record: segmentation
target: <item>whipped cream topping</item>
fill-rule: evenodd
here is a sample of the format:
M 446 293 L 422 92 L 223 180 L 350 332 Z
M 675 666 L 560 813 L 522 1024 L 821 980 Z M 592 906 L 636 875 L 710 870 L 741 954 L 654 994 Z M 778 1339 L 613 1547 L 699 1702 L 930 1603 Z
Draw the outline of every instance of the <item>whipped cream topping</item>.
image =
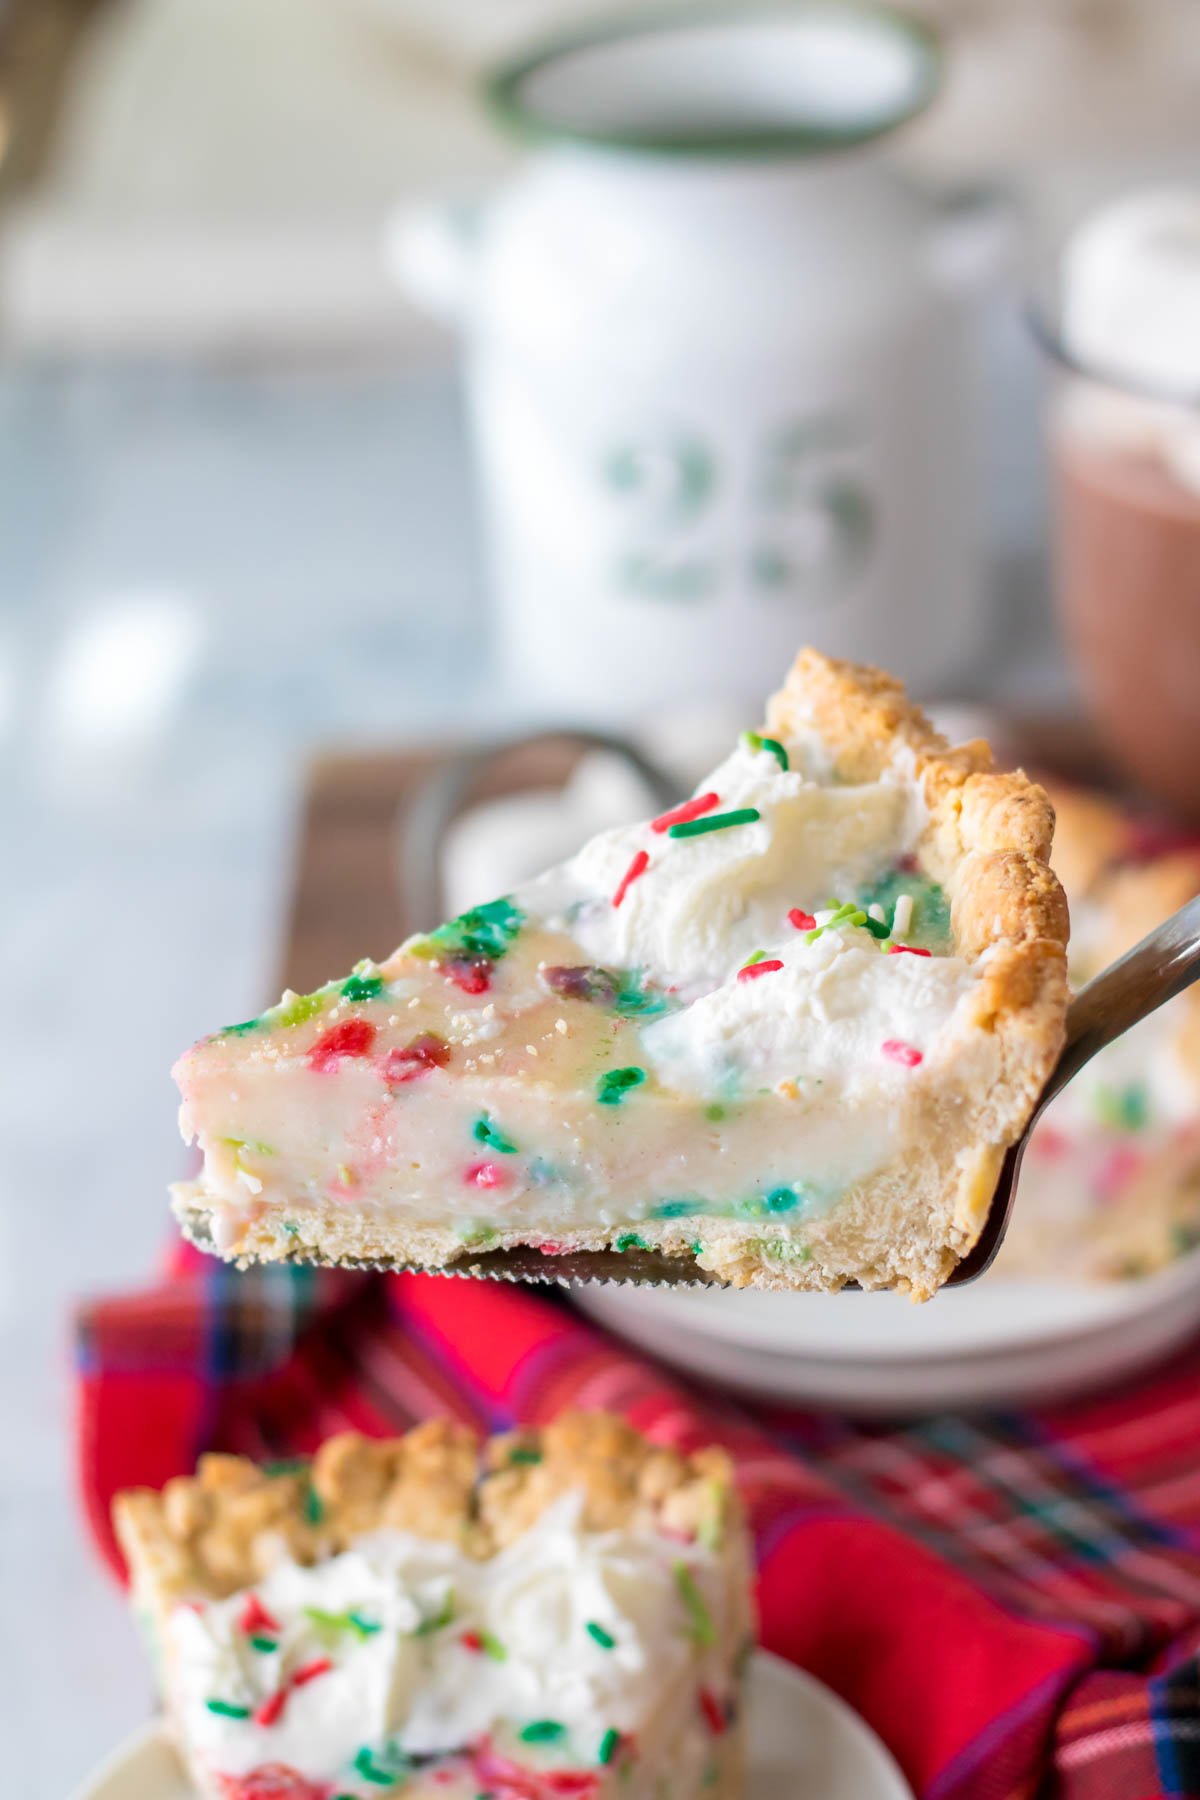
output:
M 882 781 L 854 786 L 831 784 L 811 745 L 789 741 L 787 771 L 770 751 L 756 750 L 742 741 L 696 792 L 719 794 L 722 815 L 750 809 L 761 815 L 752 822 L 679 840 L 643 824 L 607 832 L 591 840 L 564 869 L 520 892 L 521 905 L 567 928 L 598 963 L 645 970 L 652 978 L 698 992 L 724 979 L 757 950 L 784 939 L 789 908 L 823 908 L 830 896 L 850 893 L 913 849 L 926 816 L 923 798 L 900 757 Z M 651 859 L 645 878 L 630 885 L 619 907 L 611 902 L 625 871 L 641 850 Z
M 715 1554 L 696 1544 L 680 1544 L 649 1531 L 586 1532 L 581 1525 L 579 1496 L 567 1495 L 553 1505 L 527 1533 L 489 1561 L 472 1560 L 454 1546 L 388 1530 L 369 1535 L 344 1554 L 309 1569 L 284 1559 L 252 1590 L 196 1609 L 180 1605 L 167 1622 L 178 1714 L 190 1750 L 215 1771 L 237 1775 L 267 1764 L 287 1764 L 312 1780 L 337 1782 L 337 1793 L 376 1792 L 361 1765 L 396 1771 L 413 1759 L 466 1756 L 486 1742 L 509 1756 L 540 1758 L 520 1737 L 530 1723 L 551 1721 L 557 1728 L 546 1751 L 557 1766 L 596 1768 L 608 1733 L 640 1735 L 667 1703 L 687 1704 L 687 1727 L 702 1752 L 703 1721 L 695 1717 L 695 1681 L 704 1659 L 718 1663 L 704 1678 L 721 1687 L 724 1590 Z M 697 1647 L 689 1591 L 712 1624 L 712 1648 Z
M 1101 389 L 1075 398 L 1072 421 L 1095 440 L 1135 453 L 1159 456 L 1181 485 L 1200 493 L 1200 213 L 1200 189 L 1170 189 L 1132 195 L 1088 218 L 1068 241 L 1062 260 L 1062 331 L 1068 351 L 1099 378 L 1161 395 L 1167 404 Z
M 722 1092 L 731 1077 L 749 1089 L 790 1081 L 811 1103 L 827 1082 L 832 1095 L 862 1085 L 902 1088 L 910 1078 L 906 1067 L 879 1055 L 881 1043 L 902 1042 L 925 1058 L 934 1053 L 940 1033 L 973 984 L 969 967 L 958 957 L 881 956 L 878 944 L 862 929 L 827 929 L 814 942 L 793 931 L 790 942 L 771 946 L 770 954 L 784 963 L 768 980 L 728 981 L 685 1011 L 650 1023 L 642 1035 L 647 1061 L 667 1085 L 700 1095 Z

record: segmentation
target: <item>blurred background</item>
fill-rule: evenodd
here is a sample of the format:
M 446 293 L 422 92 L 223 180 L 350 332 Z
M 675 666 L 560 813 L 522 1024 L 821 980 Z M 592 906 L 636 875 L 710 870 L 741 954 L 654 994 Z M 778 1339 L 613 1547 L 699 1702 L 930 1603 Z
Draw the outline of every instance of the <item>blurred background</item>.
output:
M 1177 0 L 938 0 L 916 11 L 945 36 L 942 90 L 923 111 L 925 62 L 879 70 L 881 116 L 920 112 L 883 145 L 892 188 L 842 205 L 810 170 L 742 203 L 715 167 L 699 202 L 676 154 L 598 174 L 578 147 L 531 175 L 528 142 L 575 104 L 603 136 L 603 93 L 509 88 L 507 135 L 479 103 L 482 72 L 581 19 L 568 0 L 0 0 L 0 899 L 8 1006 L 0 1100 L 0 1411 L 21 1449 L 5 1483 L 0 1582 L 72 1611 L 79 1630 L 7 1642 L 0 1701 L 5 1742 L 44 1740 L 64 1682 L 79 1699 L 71 1741 L 49 1787 L 32 1770 L 22 1791 L 60 1792 L 147 1707 L 132 1637 L 97 1655 L 119 1607 L 78 1538 L 66 1466 L 67 1299 L 141 1278 L 166 1235 L 163 1186 L 179 1167 L 170 1061 L 201 1030 L 254 1009 L 275 983 L 306 761 L 318 748 L 434 743 L 555 720 L 640 724 L 712 697 L 749 706 L 800 639 L 896 663 L 926 698 L 1071 722 L 1086 708 L 1052 601 L 1045 366 L 1025 309 L 1076 222 L 1116 195 L 1195 180 L 1200 144 L 1200 14 Z M 859 354 L 832 325 L 883 296 L 847 402 L 822 388 L 763 425 L 758 395 L 794 352 L 797 387 Z M 569 435 L 622 382 L 654 403 L 605 426 L 586 456 L 604 473 L 612 515 L 570 488 Z M 930 221 L 939 240 L 922 267 L 938 298 L 903 302 L 914 339 L 887 335 Z M 765 345 L 763 366 L 715 365 L 712 345 Z M 1200 609 L 1194 521 L 1178 604 Z M 637 134 L 648 76 L 616 76 Z M 482 274 L 488 195 L 505 194 Z M 741 238 L 721 249 L 731 193 Z M 606 328 L 622 321 L 610 378 Z M 762 69 L 741 72 L 747 106 Z

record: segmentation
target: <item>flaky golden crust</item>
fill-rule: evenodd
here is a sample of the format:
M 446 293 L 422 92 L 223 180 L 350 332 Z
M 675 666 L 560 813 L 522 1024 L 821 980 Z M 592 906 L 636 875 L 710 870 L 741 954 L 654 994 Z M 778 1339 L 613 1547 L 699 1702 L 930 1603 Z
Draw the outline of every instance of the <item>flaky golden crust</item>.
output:
M 1066 953 L 1069 925 L 1065 895 L 1049 864 L 1055 813 L 1045 790 L 1021 772 L 996 772 L 987 745 L 978 741 L 953 749 L 909 699 L 900 683 L 881 671 L 804 650 L 768 709 L 769 727 L 784 738 L 816 729 L 830 752 L 840 779 L 857 782 L 875 781 L 907 754 L 930 813 L 917 852 L 919 865 L 949 895 L 955 948 L 967 961 L 980 962 L 982 978 L 974 1005 L 974 1025 L 991 1040 L 994 1053 L 987 1092 L 973 1094 L 975 1143 L 963 1152 L 956 1204 L 947 1220 L 936 1187 L 944 1172 L 932 1165 L 924 1183 L 918 1174 L 894 1206 L 891 1229 L 918 1233 L 928 1245 L 927 1278 L 909 1282 L 911 1293 L 930 1292 L 978 1237 L 1003 1150 L 1020 1136 L 1063 1045 L 1068 991 Z
M 254 1584 L 284 1555 L 306 1565 L 338 1553 L 369 1532 L 385 1527 L 458 1544 L 469 1555 L 486 1559 L 528 1529 L 556 1498 L 570 1491 L 582 1494 L 584 1526 L 592 1531 L 641 1525 L 714 1541 L 745 1530 L 728 1457 L 718 1448 L 706 1448 L 689 1455 L 652 1444 L 620 1419 L 599 1413 L 565 1413 L 546 1427 L 506 1433 L 482 1442 L 469 1428 L 445 1419 L 428 1420 L 402 1437 L 382 1441 L 347 1432 L 324 1442 L 310 1463 L 266 1470 L 240 1456 L 202 1456 L 195 1476 L 174 1478 L 160 1491 L 140 1487 L 117 1495 L 113 1507 L 115 1529 L 134 1581 L 160 1612 L 181 1600 L 221 1598 Z

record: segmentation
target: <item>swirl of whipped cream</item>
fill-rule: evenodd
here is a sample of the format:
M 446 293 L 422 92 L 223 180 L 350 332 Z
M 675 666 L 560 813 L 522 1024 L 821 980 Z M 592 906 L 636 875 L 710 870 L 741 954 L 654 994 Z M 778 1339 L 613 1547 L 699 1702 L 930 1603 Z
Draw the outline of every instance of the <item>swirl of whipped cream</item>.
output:
M 588 1532 L 582 1527 L 579 1496 L 567 1495 L 548 1509 L 530 1530 L 490 1561 L 471 1560 L 454 1546 L 387 1530 L 362 1538 L 350 1552 L 308 1569 L 282 1560 L 253 1591 L 274 1626 L 275 1647 L 262 1649 L 244 1627 L 245 1593 L 195 1610 L 181 1605 L 169 1619 L 169 1642 L 182 1732 L 194 1753 L 212 1770 L 237 1775 L 267 1763 L 283 1763 L 354 1793 L 353 1761 L 364 1745 L 393 1745 L 395 1753 L 423 1757 L 450 1755 L 545 1716 L 562 1723 L 566 1756 L 593 1767 L 606 1731 L 636 1731 L 698 1665 L 676 1569 L 682 1559 L 720 1634 L 722 1590 L 715 1558 L 699 1546 L 676 1544 L 651 1531 Z M 266 1723 L 254 1716 L 282 1690 L 286 1698 Z M 316 1664 L 327 1664 L 315 1678 L 302 1675 Z

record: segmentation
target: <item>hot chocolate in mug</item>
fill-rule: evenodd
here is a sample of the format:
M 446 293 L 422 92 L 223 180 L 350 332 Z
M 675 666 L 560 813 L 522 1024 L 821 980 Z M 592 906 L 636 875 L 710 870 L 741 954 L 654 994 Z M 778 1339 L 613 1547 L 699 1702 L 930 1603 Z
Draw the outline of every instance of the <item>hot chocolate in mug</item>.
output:
M 428 307 L 460 325 L 503 655 L 509 676 L 532 708 L 585 719 L 621 719 L 655 704 L 720 692 L 758 703 L 800 642 L 891 667 L 925 693 L 949 687 L 982 647 L 978 459 L 964 286 L 942 219 L 889 169 L 879 141 L 929 103 L 938 86 L 938 47 L 924 29 L 892 9 L 832 0 L 672 14 L 545 46 L 491 79 L 492 106 L 535 145 L 514 181 L 481 208 L 437 208 L 399 220 L 394 243 L 402 278 Z

